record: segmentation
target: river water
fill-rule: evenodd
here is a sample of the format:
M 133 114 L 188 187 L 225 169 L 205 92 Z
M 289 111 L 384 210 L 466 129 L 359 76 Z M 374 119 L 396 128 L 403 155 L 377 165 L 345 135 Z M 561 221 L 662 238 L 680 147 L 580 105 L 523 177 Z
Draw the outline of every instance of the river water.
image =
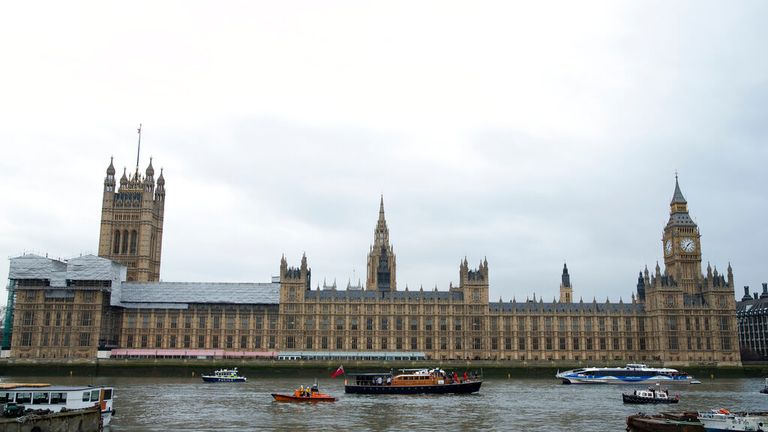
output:
M 556 379 L 491 378 L 485 380 L 479 393 L 471 395 L 425 395 L 381 396 L 344 394 L 343 378 L 317 377 L 321 390 L 339 398 L 336 403 L 298 404 L 273 402 L 271 392 L 289 393 L 300 385 L 312 384 L 312 377 L 287 374 L 283 377 L 249 377 L 248 383 L 203 383 L 200 378 L 116 377 L 68 377 L 54 382 L 63 385 L 100 384 L 116 386 L 114 407 L 117 412 L 108 431 L 213 431 L 302 430 L 309 432 L 320 430 L 425 431 L 466 430 L 561 431 L 625 431 L 626 417 L 639 411 L 650 413 L 666 410 L 704 410 L 723 407 L 733 410 L 768 410 L 768 396 L 759 393 L 764 381 L 758 378 L 704 380 L 701 385 L 678 385 L 670 387 L 670 394 L 679 393 L 682 401 L 677 405 L 655 406 L 623 405 L 620 393 L 644 387 L 624 385 L 563 385 Z M 16 377 L 1 379 L 2 381 L 53 382 L 50 377 Z

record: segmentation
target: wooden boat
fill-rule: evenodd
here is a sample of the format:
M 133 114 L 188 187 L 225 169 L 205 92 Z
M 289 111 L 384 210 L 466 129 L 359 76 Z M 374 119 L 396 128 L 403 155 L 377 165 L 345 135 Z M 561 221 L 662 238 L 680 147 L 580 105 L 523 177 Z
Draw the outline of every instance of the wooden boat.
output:
M 213 375 L 203 375 L 201 376 L 204 382 L 246 382 L 248 378 L 238 375 L 237 367 L 232 369 L 224 369 L 216 370 Z
M 693 412 L 673 413 L 662 412 L 654 415 L 649 415 L 641 413 L 627 417 L 627 430 L 631 432 L 705 432 L 703 425 L 697 419 L 697 413 Z
M 320 393 L 317 384 L 314 385 L 306 389 L 302 388 L 295 390 L 293 394 L 291 395 L 272 393 L 272 397 L 279 402 L 335 402 L 336 398 L 328 394 Z
M 351 375 L 351 379 L 345 380 L 345 392 L 361 394 L 468 394 L 478 392 L 482 384 L 482 377 L 474 374 L 470 376 L 465 372 L 461 378 L 456 373 L 450 374 L 438 369 L 401 369 L 399 374 L 387 373 L 371 373 Z
M 679 396 L 671 397 L 670 398 L 668 390 L 649 388 L 646 390 L 636 390 L 632 393 L 622 393 L 623 403 L 638 404 L 662 404 L 679 403 Z

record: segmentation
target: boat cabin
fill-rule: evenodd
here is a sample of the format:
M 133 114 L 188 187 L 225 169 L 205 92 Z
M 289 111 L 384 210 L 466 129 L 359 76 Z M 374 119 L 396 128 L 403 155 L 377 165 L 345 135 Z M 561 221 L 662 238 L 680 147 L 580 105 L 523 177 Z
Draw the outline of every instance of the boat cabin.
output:
M 113 394 L 113 388 L 107 387 L 79 386 L 53 386 L 46 384 L 24 384 L 2 383 L 0 387 L 0 404 L 15 403 L 33 409 L 48 409 L 54 412 L 58 412 L 65 408 L 68 410 L 88 408 L 98 405 L 102 413 L 104 424 L 108 424 L 112 412 Z
M 660 390 L 648 389 L 646 390 L 636 390 L 633 395 L 644 398 L 663 399 L 669 399 L 668 392 L 665 390 Z
M 354 375 L 355 384 L 361 386 L 386 385 L 390 385 L 392 382 L 392 373 L 367 373 L 365 374 L 360 374 Z

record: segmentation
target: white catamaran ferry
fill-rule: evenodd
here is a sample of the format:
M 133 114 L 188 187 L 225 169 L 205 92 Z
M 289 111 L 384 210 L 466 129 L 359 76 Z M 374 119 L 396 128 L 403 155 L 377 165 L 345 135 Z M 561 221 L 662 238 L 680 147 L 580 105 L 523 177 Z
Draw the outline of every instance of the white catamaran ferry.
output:
M 103 425 L 108 425 L 114 413 L 113 404 L 114 389 L 110 387 L 94 386 L 54 386 L 46 384 L 0 383 L 0 404 L 14 402 L 27 408 L 36 409 L 48 409 L 54 412 L 58 412 L 65 408 L 69 410 L 88 408 L 98 404 L 101 411 Z
M 649 367 L 644 364 L 628 364 L 624 367 L 590 367 L 570 370 L 557 373 L 556 377 L 562 380 L 564 384 L 605 383 L 617 383 L 621 384 L 632 383 L 653 383 L 657 382 L 666 383 L 690 383 L 693 379 L 687 373 L 668 368 L 659 368 Z

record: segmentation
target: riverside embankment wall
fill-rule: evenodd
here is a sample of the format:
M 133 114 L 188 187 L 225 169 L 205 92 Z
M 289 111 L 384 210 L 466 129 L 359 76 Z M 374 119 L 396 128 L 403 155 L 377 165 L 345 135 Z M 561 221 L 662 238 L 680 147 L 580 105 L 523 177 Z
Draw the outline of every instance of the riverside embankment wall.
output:
M 0 376 L 158 376 L 189 377 L 211 372 L 215 369 L 237 367 L 241 374 L 248 377 L 289 375 L 312 376 L 329 375 L 342 364 L 347 373 L 368 372 L 405 368 L 430 368 L 439 367 L 446 370 L 467 371 L 482 371 L 483 375 L 490 378 L 553 378 L 557 371 L 587 366 L 583 364 L 545 362 L 535 363 L 489 361 L 336 361 L 319 360 L 307 361 L 284 360 L 198 359 L 183 360 L 179 359 L 141 359 L 121 360 L 115 359 L 92 361 L 68 361 L 16 360 L 5 359 L 0 362 Z M 734 367 L 700 366 L 676 367 L 702 380 L 716 378 L 763 377 L 768 375 L 768 362 Z M 591 366 L 616 366 L 620 364 L 610 363 L 604 365 L 595 363 Z

